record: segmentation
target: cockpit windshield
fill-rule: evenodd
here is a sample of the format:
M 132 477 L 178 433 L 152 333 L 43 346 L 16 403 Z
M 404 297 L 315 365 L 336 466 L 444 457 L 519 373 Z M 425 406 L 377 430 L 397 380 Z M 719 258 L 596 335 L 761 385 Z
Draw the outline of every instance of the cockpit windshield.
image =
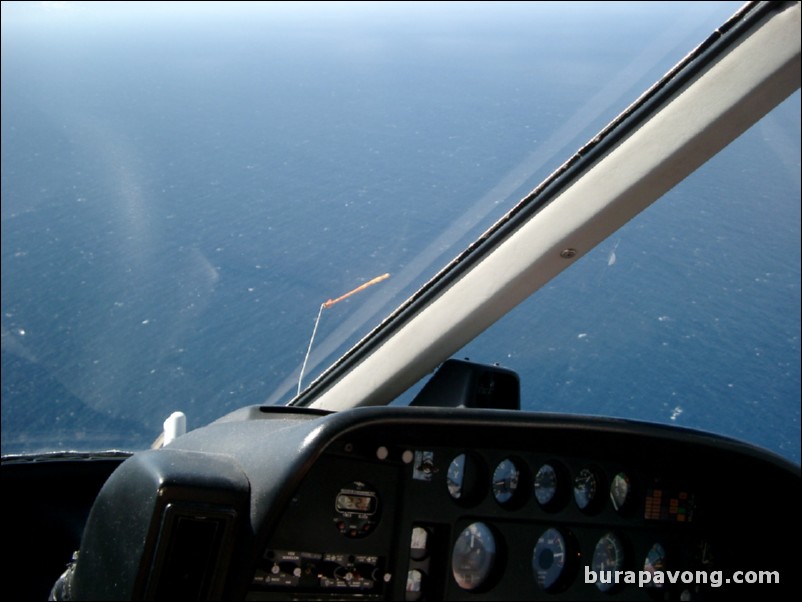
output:
M 741 7 L 740 2 L 343 2 L 253 3 L 3 2 L 2 12 L 2 453 L 147 448 L 173 410 L 185 412 L 191 430 L 248 404 L 286 404 L 675 64 Z M 800 95 L 799 90 L 725 150 L 457 354 L 520 373 L 523 409 L 633 418 L 712 431 L 760 445 L 800 463 Z M 408 403 L 414 390 L 386 403 Z

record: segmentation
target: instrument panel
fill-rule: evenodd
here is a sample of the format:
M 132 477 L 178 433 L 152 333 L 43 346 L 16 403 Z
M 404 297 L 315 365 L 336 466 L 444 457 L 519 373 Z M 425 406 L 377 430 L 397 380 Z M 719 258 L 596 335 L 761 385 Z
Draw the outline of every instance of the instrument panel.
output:
M 731 542 L 716 506 L 728 498 L 716 484 L 714 465 L 701 472 L 693 457 L 656 444 L 650 449 L 627 447 L 631 435 L 593 432 L 548 432 L 517 443 L 521 433 L 483 433 L 473 427 L 462 437 L 446 425 L 418 429 L 414 442 L 386 427 L 384 436 L 354 434 L 332 445 L 312 469 L 267 542 L 250 591 L 251 599 L 282 599 L 302 594 L 359 594 L 361 598 L 420 600 L 632 598 L 649 599 L 693 599 L 717 595 L 710 573 L 723 569 Z M 307 560 L 285 564 L 276 561 L 290 544 L 301 550 Z M 436 445 L 448 430 L 462 445 Z M 356 495 L 358 500 L 341 508 L 341 497 Z M 624 571 L 637 576 L 641 583 L 627 583 Z M 697 573 L 708 575 L 708 583 L 697 583 Z M 292 574 L 309 576 L 306 581 L 292 579 Z M 667 573 L 676 576 L 675 584 L 666 579 Z M 682 582 L 693 574 L 693 583 Z
M 751 586 L 725 583 L 735 570 L 774 571 L 784 580 L 764 592 L 786 594 L 800 553 L 783 553 L 784 535 L 799 526 L 800 470 L 777 457 L 730 440 L 680 429 L 606 419 L 536 415 L 513 411 L 435 408 L 362 408 L 330 415 L 255 407 L 175 440 L 168 448 L 137 455 L 123 463 L 100 494 L 84 536 L 73 590 L 85 598 L 116 595 L 128 579 L 133 597 L 159 597 L 160 592 L 180 593 L 191 585 L 197 599 L 298 600 L 550 600 L 605 599 L 686 600 L 727 598 Z M 142 554 L 138 570 L 120 571 L 108 549 L 110 539 Z M 119 503 L 146 510 L 139 521 L 119 522 Z M 176 563 L 175 549 L 204 563 Z M 115 590 L 103 589 L 103 583 L 114 581 Z
M 253 580 L 252 599 L 279 599 L 290 593 L 357 593 L 382 599 L 403 580 L 403 600 L 468 599 L 491 595 L 500 599 L 530 599 L 563 593 L 570 597 L 599 593 L 613 595 L 628 585 L 608 578 L 615 571 L 713 570 L 714 535 L 697 525 L 697 481 L 648 471 L 636 458 L 626 463 L 514 450 L 428 447 L 421 449 L 396 447 L 396 459 L 385 445 L 376 446 L 373 458 L 356 456 L 351 443 L 349 452 L 332 453 L 321 459 L 268 541 Z M 642 592 L 659 595 L 674 590 L 679 597 L 694 594 L 689 588 L 671 587 L 670 583 L 650 583 Z M 390 547 L 380 534 L 371 545 L 370 536 L 385 521 Z M 585 584 L 584 566 L 599 576 L 594 584 Z

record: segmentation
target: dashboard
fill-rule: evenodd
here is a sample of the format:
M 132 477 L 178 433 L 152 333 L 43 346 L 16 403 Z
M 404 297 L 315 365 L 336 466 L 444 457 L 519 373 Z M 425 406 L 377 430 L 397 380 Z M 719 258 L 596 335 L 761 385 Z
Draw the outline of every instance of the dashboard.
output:
M 252 407 L 179 438 L 165 448 L 133 455 L 112 474 L 94 504 L 68 585 L 74 599 L 152 598 L 278 600 L 350 600 L 717 599 L 758 586 L 734 582 L 738 574 L 779 580 L 762 586 L 780 595 L 791 591 L 792 570 L 799 564 L 799 551 L 785 552 L 787 537 L 799 529 L 800 468 L 755 448 L 713 435 L 628 421 L 464 408 L 361 408 L 334 414 L 299 409 Z

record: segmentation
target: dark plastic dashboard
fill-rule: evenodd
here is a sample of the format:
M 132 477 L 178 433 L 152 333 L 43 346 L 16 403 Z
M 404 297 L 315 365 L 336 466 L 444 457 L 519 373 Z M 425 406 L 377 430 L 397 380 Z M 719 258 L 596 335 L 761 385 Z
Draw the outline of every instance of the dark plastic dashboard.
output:
M 431 408 L 362 408 L 329 415 L 308 410 L 252 407 L 178 438 L 167 448 L 136 454 L 124 462 L 104 485 L 90 514 L 78 558 L 63 588 L 73 599 L 152 599 L 349 600 L 711 599 L 743 592 L 790 593 L 793 570 L 799 565 L 799 550 L 785 551 L 786 538 L 799 530 L 800 468 L 749 446 L 710 435 L 632 422 L 490 410 Z M 664 571 L 678 582 L 649 587 L 633 583 L 586 583 L 589 570 L 620 579 Z M 727 583 L 738 571 L 780 581 L 769 585 Z

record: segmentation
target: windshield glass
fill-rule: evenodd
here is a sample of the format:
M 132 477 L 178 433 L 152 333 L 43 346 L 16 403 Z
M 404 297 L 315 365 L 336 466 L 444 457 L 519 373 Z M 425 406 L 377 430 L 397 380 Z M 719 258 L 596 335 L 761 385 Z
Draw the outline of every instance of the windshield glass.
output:
M 729 16 L 741 3 L 157 3 L 9 2 L 2 8 L 2 452 L 14 453 L 69 449 L 144 448 L 151 444 L 169 413 L 181 409 L 193 429 L 247 404 L 285 402 L 372 328 Z M 525 408 L 624 416 L 712 430 L 756 442 L 799 462 L 799 93 L 720 156 L 462 352 L 473 359 L 500 363 L 521 373 Z M 389 272 L 389 277 L 323 310 L 321 305 Z
M 644 419 L 723 433 L 762 445 L 799 462 L 800 447 L 800 292 L 800 96 L 799 91 L 691 176 L 623 228 L 460 352 L 471 359 L 528 366 L 522 382 L 522 405 L 528 410 L 570 412 Z

